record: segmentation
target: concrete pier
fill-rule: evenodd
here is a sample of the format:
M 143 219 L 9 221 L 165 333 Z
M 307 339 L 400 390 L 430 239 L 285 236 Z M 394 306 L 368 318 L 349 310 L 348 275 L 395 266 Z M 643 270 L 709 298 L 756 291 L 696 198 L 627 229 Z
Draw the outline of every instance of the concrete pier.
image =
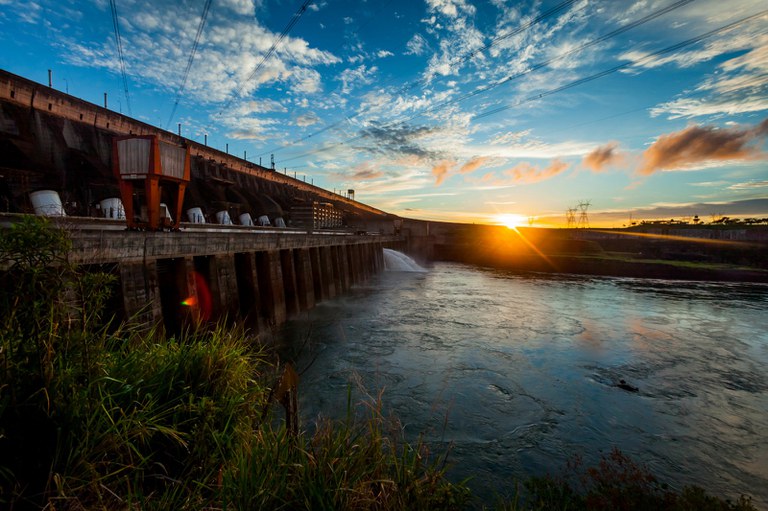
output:
M 125 318 L 132 318 L 147 325 L 163 325 L 167 333 L 174 334 L 191 325 L 222 320 L 242 321 L 255 330 L 262 331 L 281 324 L 294 315 L 312 308 L 320 301 L 332 299 L 383 270 L 383 248 L 402 248 L 404 239 L 391 235 L 312 234 L 293 232 L 255 232 L 234 228 L 210 228 L 188 225 L 180 232 L 159 232 L 129 231 L 115 228 L 118 223 L 108 220 L 68 218 L 54 221 L 69 231 L 74 246 L 68 258 L 72 263 L 88 266 L 113 265 L 120 284 L 117 289 Z M 20 215 L 3 215 L 2 224 L 12 222 Z

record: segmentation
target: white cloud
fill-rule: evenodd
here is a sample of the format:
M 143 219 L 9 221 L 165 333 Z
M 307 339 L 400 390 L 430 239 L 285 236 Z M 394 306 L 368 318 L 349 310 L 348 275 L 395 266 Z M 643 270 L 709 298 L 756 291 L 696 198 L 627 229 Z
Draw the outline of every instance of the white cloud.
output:
M 262 100 L 251 100 L 243 102 L 232 112 L 236 115 L 246 116 L 255 113 L 286 112 L 287 110 L 283 105 L 276 101 L 268 99 Z
M 227 132 L 227 136 L 234 139 L 259 140 L 266 140 L 272 133 L 272 128 L 277 122 L 270 119 L 251 117 L 245 117 L 229 116 L 222 119 L 222 123 L 232 131 Z
M 690 68 L 700 63 L 709 61 L 721 55 L 742 50 L 750 50 L 756 47 L 755 42 L 766 37 L 762 34 L 765 24 L 768 19 L 768 13 L 745 24 L 719 34 L 715 37 L 707 40 L 699 47 L 693 47 L 685 51 L 672 52 L 654 56 L 652 51 L 640 49 L 625 52 L 619 56 L 619 60 L 628 61 L 636 68 L 656 68 L 670 64 L 673 64 L 680 68 Z M 699 28 L 702 31 L 711 30 L 711 25 Z
M 768 181 L 764 180 L 762 181 L 751 181 L 739 183 L 734 184 L 728 187 L 729 189 L 736 190 L 749 190 L 757 188 L 768 188 Z
M 419 56 L 424 54 L 428 49 L 428 44 L 424 37 L 419 34 L 414 34 L 410 40 L 406 44 L 406 50 L 405 55 L 415 55 Z
M 426 0 L 427 4 L 430 9 L 450 18 L 457 18 L 461 12 L 468 15 L 475 15 L 476 9 L 473 5 L 469 4 L 464 0 Z
M 231 10 L 240 15 L 253 15 L 257 6 L 253 0 L 217 0 L 217 7 L 223 7 Z
M 319 117 L 313 112 L 310 112 L 297 116 L 295 120 L 296 125 L 300 127 L 305 127 L 313 125 L 319 123 L 320 121 Z
M 768 34 L 754 39 L 754 46 L 750 51 L 719 64 L 717 72 L 706 79 L 693 91 L 686 96 L 705 94 L 702 98 L 682 97 L 659 105 L 651 110 L 651 116 L 667 115 L 671 119 L 724 114 L 731 115 L 768 110 Z
M 319 72 L 313 69 L 305 68 L 294 68 L 291 72 L 291 81 L 293 84 L 293 92 L 310 94 L 318 92 L 320 89 L 321 76 Z
M 364 63 L 356 68 L 349 68 L 342 71 L 338 78 L 342 83 L 342 94 L 349 94 L 353 88 L 372 83 L 374 74 L 378 71 L 378 66 L 367 67 Z
M 222 2 L 222 8 L 211 10 L 195 58 L 184 93 L 196 101 L 206 103 L 224 101 L 231 98 L 234 92 L 239 91 L 241 96 L 247 96 L 263 85 L 289 84 L 295 93 L 305 94 L 317 92 L 320 88 L 320 74 L 315 68 L 340 62 L 339 58 L 329 52 L 313 48 L 303 39 L 287 36 L 270 58 L 264 61 L 263 57 L 277 39 L 277 35 L 264 28 L 253 17 L 255 10 L 261 6 L 252 0 L 227 0 Z M 175 91 L 178 87 L 199 22 L 199 13 L 190 14 L 186 4 L 169 0 L 160 0 L 150 3 L 143 3 L 140 9 L 127 6 L 121 10 L 121 18 L 126 20 L 121 26 L 126 62 L 130 76 L 140 76 L 142 80 Z M 66 41 L 68 60 L 76 65 L 115 68 L 113 42 L 108 40 L 101 44 L 87 44 L 71 39 Z

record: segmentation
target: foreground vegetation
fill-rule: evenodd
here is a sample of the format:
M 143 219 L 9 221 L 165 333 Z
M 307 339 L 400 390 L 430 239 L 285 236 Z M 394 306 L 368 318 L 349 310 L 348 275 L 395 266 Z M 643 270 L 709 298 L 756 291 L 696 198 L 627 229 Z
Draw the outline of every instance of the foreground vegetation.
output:
M 269 353 L 242 329 L 218 327 L 198 328 L 171 340 L 133 324 L 116 325 L 104 314 L 114 277 L 100 273 L 84 274 L 67 264 L 68 235 L 35 218 L 29 218 L 0 233 L 0 285 L 0 508 L 17 509 L 201 510 L 302 509 L 462 509 L 474 504 L 465 485 L 447 481 L 443 456 L 433 456 L 422 442 L 406 443 L 396 420 L 383 416 L 380 398 L 369 399 L 359 415 L 350 400 L 346 419 L 319 423 L 312 434 L 285 427 L 280 406 L 273 403 L 282 369 Z M 582 471 L 582 477 L 530 479 L 518 498 L 497 504 L 498 509 L 753 509 L 746 499 L 731 504 L 691 488 L 677 494 L 657 484 L 651 475 L 616 452 L 603 466 Z

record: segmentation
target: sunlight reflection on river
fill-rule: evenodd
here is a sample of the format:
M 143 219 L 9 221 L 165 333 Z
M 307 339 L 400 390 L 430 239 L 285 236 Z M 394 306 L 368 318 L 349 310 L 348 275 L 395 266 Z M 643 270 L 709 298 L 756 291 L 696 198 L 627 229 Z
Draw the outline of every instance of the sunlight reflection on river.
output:
M 358 375 L 371 395 L 382 389 L 386 409 L 399 417 L 411 439 L 421 434 L 431 445 L 451 445 L 452 478 L 473 477 L 472 490 L 488 499 L 512 491 L 515 481 L 529 475 L 560 471 L 569 457 L 580 453 L 591 464 L 615 445 L 675 487 L 696 483 L 717 494 L 733 497 L 749 493 L 760 508 L 768 507 L 768 285 L 679 282 L 573 276 L 526 275 L 440 263 L 426 273 L 386 272 L 341 298 L 324 303 L 285 326 L 279 336 L 298 353 L 298 369 L 309 367 L 301 378 L 300 401 L 305 424 L 321 413 L 326 416 L 344 416 L 349 383 Z M 613 386 L 621 378 L 640 388 L 632 394 Z

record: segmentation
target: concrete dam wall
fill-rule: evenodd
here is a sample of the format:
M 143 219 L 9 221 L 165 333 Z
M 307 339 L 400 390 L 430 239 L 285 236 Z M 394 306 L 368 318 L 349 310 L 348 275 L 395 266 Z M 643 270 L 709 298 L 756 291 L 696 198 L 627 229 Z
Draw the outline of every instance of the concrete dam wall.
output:
M 191 156 L 191 178 L 184 201 L 184 210 L 199 206 L 208 221 L 215 222 L 215 213 L 226 210 L 235 222 L 245 212 L 253 217 L 268 216 L 274 225 L 275 218 L 282 218 L 288 226 L 298 226 L 297 211 L 317 202 L 334 209 L 341 220 L 340 224 L 354 230 L 393 233 L 395 216 L 349 198 L 313 185 L 311 180 L 282 173 L 164 130 L 4 71 L 0 70 L 0 212 L 32 212 L 29 193 L 49 188 L 58 192 L 68 215 L 83 216 L 100 216 L 95 209 L 101 200 L 119 196 L 118 184 L 112 172 L 113 140 L 119 136 L 156 136 L 163 142 L 188 148 Z
M 163 325 L 167 333 L 174 334 L 191 325 L 224 319 L 243 322 L 256 331 L 263 332 L 284 322 L 293 315 L 312 308 L 317 303 L 339 295 L 384 269 L 384 248 L 404 249 L 406 241 L 398 236 L 376 235 L 309 234 L 294 232 L 266 232 L 235 226 L 227 227 L 189 226 L 177 232 L 126 231 L 120 221 L 68 218 L 52 219 L 54 224 L 68 231 L 73 244 L 68 260 L 88 271 L 107 272 L 117 276 L 118 284 L 112 306 L 121 318 L 136 320 L 146 325 Z M 20 220 L 21 215 L 0 214 L 0 227 L 5 228 Z
M 54 223 L 69 231 L 74 245 L 69 260 L 89 270 L 110 272 L 119 279 L 118 292 L 112 305 L 126 318 L 135 318 L 149 325 L 162 324 L 168 333 L 177 333 L 188 325 L 225 318 L 242 320 L 260 332 L 279 324 L 292 315 L 338 295 L 383 269 L 383 248 L 408 249 L 409 245 L 401 234 L 402 220 L 375 208 L 278 171 L 248 161 L 7 72 L 0 70 L 0 227 L 8 227 L 23 215 L 35 212 L 34 192 L 56 195 L 62 211 Z M 126 222 L 100 208 L 104 200 L 117 202 L 121 188 L 113 170 L 115 137 L 148 135 L 190 152 L 190 179 L 183 198 L 183 211 L 199 211 L 206 224 L 181 223 L 178 231 L 126 230 Z M 254 220 L 265 217 L 280 228 L 242 225 L 214 225 L 223 211 L 236 223 L 247 213 Z M 332 225 L 321 223 L 327 218 L 334 220 Z

